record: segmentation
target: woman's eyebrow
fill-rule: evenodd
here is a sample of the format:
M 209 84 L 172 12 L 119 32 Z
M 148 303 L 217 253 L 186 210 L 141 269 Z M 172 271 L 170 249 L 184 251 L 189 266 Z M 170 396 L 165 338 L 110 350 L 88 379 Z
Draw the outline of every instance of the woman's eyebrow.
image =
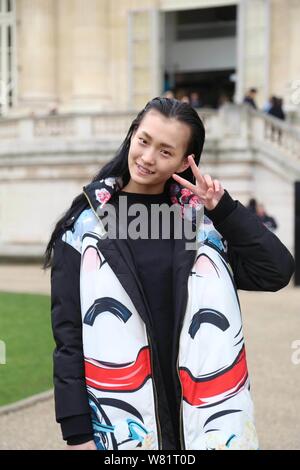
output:
M 165 143 L 164 144 L 163 142 L 159 144 L 162 145 L 165 147 L 172 148 L 170 149 L 176 150 L 175 147 L 169 144 Z M 145 135 L 149 140 L 152 140 L 152 137 L 145 131 L 141 131 L 141 133 Z

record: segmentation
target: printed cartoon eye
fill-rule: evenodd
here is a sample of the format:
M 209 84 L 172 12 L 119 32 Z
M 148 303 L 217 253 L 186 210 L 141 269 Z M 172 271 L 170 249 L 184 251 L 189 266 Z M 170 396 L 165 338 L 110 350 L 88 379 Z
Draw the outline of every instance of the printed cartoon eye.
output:
M 200 327 L 204 323 L 209 323 L 215 326 L 221 330 L 226 331 L 230 326 L 227 318 L 222 313 L 218 311 L 213 309 L 204 308 L 200 310 L 194 314 L 189 330 L 189 334 L 193 340 L 195 336 Z
M 115 299 L 108 297 L 104 297 L 96 300 L 92 306 L 89 309 L 85 315 L 84 319 L 84 323 L 91 326 L 93 325 L 98 315 L 104 312 L 110 312 L 125 323 L 126 323 L 131 316 L 132 315 L 125 305 Z

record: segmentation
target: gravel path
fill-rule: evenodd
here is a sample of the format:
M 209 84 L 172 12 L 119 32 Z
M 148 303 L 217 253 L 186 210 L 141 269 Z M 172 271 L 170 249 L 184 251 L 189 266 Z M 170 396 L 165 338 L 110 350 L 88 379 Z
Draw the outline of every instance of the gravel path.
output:
M 40 402 L 26 408 L 6 414 L 0 415 L 0 429 L 6 432 L 1 431 L 0 442 L 0 450 L 56 450 L 65 448 L 65 444 L 61 437 L 60 426 L 55 422 L 54 413 L 54 405 L 53 398 Z
M 9 292 L 39 293 L 44 294 L 49 294 L 50 290 L 50 270 L 45 271 L 38 265 L 8 265 L 0 264 L 0 291 Z

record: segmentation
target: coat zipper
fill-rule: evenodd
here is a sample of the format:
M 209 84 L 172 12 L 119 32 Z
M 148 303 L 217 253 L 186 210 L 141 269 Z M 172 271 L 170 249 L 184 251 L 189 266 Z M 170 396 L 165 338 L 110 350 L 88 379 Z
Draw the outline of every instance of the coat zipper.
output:
M 150 354 L 152 379 L 154 396 L 155 411 L 157 427 L 158 443 L 158 450 L 162 450 L 162 438 L 161 427 L 159 419 L 158 407 L 157 402 L 158 404 L 157 391 L 154 378 L 153 358 L 152 357 L 152 344 L 150 338 L 149 334 L 148 336 L 147 326 L 145 325 L 147 337 L 150 349 Z M 86 192 L 83 190 L 84 195 L 87 199 L 90 206 L 100 223 L 103 227 L 103 225 L 97 213 L 93 207 L 89 198 Z
M 157 391 L 154 378 L 154 372 L 152 354 L 152 344 L 146 328 L 146 330 L 148 341 L 150 348 L 151 369 L 152 375 L 153 388 L 154 394 L 154 398 L 155 410 L 157 426 L 158 442 L 158 450 L 162 450 L 162 438 L 161 427 L 159 418 L 158 407 L 157 402 L 158 404 Z
M 180 440 L 181 450 L 185 450 L 185 446 L 183 432 L 183 393 L 182 384 L 180 379 L 179 364 L 180 339 L 181 335 L 182 327 L 183 324 L 188 300 L 188 291 L 187 292 L 185 301 L 184 314 L 181 324 L 179 333 L 178 350 L 177 360 L 176 367 L 178 378 L 180 384 L 181 392 L 180 406 L 179 421 L 179 426 Z M 196 254 L 195 257 L 194 262 L 196 258 Z M 188 285 L 187 288 L 188 289 Z
M 185 449 L 183 435 L 183 426 L 182 411 L 183 393 L 182 386 L 180 378 L 179 367 L 179 352 L 178 352 L 176 368 L 177 368 L 177 372 L 180 385 L 181 392 L 180 403 L 179 421 L 180 445 L 180 450 L 184 450 Z

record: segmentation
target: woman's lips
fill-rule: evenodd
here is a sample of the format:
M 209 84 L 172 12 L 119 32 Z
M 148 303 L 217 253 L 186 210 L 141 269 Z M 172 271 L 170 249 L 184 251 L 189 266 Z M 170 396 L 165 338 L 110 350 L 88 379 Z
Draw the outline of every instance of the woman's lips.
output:
M 137 168 L 137 170 L 138 174 L 142 176 L 146 176 L 154 174 L 155 173 L 151 171 L 146 169 L 137 163 L 136 162 Z

